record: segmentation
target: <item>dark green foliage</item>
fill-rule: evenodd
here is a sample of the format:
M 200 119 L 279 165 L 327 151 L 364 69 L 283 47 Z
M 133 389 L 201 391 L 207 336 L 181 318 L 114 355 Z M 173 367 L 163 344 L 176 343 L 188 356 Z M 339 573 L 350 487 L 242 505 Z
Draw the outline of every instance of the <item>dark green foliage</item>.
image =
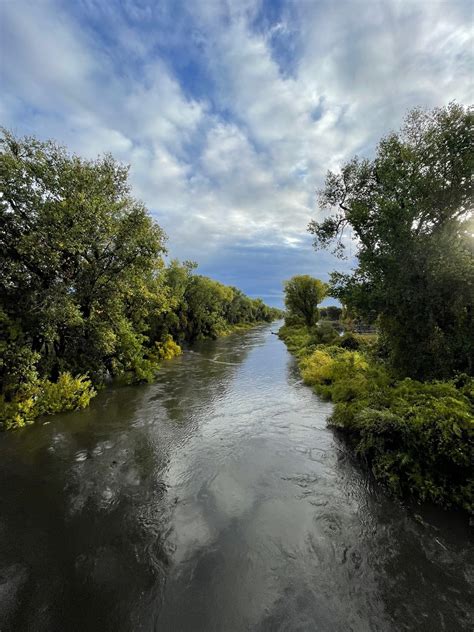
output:
M 421 383 L 407 378 L 390 389 L 380 390 L 375 389 L 362 397 L 357 392 L 350 401 L 336 407 L 333 417 L 333 424 L 348 432 L 357 453 L 369 463 L 375 476 L 389 487 L 392 492 L 401 495 L 410 495 L 421 500 L 428 500 L 445 505 L 458 505 L 471 512 L 474 508 L 474 482 L 471 465 L 474 461 L 474 415 L 473 402 L 450 382 Z
M 474 372 L 474 273 L 472 207 L 472 176 L 474 161 L 472 130 L 473 118 L 472 111 L 455 104 L 431 112 L 413 111 L 407 117 L 405 126 L 400 133 L 392 133 L 380 141 L 374 161 L 354 159 L 344 166 L 339 174 L 329 173 L 320 196 L 321 206 L 332 211 L 332 215 L 323 221 L 309 224 L 317 248 L 326 247 L 335 240 L 338 254 L 344 251 L 342 235 L 349 227 L 357 242 L 358 266 L 352 276 L 336 273 L 332 275 L 330 293 L 370 324 L 377 318 L 392 365 L 400 376 L 410 376 L 419 379 L 446 378 L 458 371 Z
M 335 241 L 336 254 L 344 253 L 343 233 L 347 228 L 357 240 L 358 265 L 353 275 L 332 273 L 329 292 L 344 305 L 342 321 L 347 328 L 363 330 L 360 325 L 376 325 L 380 336 L 348 333 L 338 339 L 325 339 L 322 331 L 303 326 L 303 321 L 288 324 L 279 334 L 298 357 L 303 379 L 321 395 L 335 402 L 331 423 L 348 437 L 356 452 L 371 468 L 376 478 L 397 494 L 473 510 L 474 414 L 474 276 L 472 198 L 473 145 L 472 136 L 473 112 L 456 104 L 427 113 L 417 110 L 411 112 L 401 133 L 389 135 L 380 142 L 374 161 L 353 159 L 337 174 L 329 172 L 320 198 L 322 207 L 334 213 L 321 222 L 311 222 L 309 229 L 315 238 L 315 248 L 325 248 Z
M 335 306 L 330 306 L 326 307 L 319 308 L 319 314 L 321 319 L 326 319 L 332 321 L 338 321 L 341 319 L 343 310 L 339 307 Z
M 361 344 L 359 339 L 352 333 L 348 332 L 343 335 L 340 340 L 340 346 L 345 349 L 355 351 L 360 349 Z
M 170 306 L 152 319 L 152 331 L 170 334 L 178 342 L 189 342 L 205 338 L 213 338 L 228 333 L 237 325 L 261 322 L 270 322 L 282 316 L 282 311 L 267 306 L 259 299 L 251 299 L 235 287 L 226 286 L 212 279 L 192 273 L 197 266 L 187 261 L 182 265 L 174 259 L 163 273 L 165 286 L 169 290 Z
M 167 269 L 163 262 L 165 235 L 142 204 L 131 196 L 128 181 L 128 169 L 107 156 L 94 161 L 83 160 L 51 142 L 40 142 L 33 138 L 18 139 L 5 130 L 0 140 L 0 387 L 1 399 L 0 422 L 9 427 L 29 422 L 39 415 L 83 406 L 94 394 L 85 374 L 98 386 L 111 376 L 127 383 L 152 380 L 162 360 L 181 352 L 175 341 L 218 336 L 239 322 L 252 323 L 276 318 L 280 313 L 232 288 L 193 273 L 196 264 L 172 262 Z
M 311 344 L 317 345 L 320 344 L 331 344 L 338 340 L 339 340 L 339 334 L 330 322 L 324 321 L 320 321 L 316 326 L 312 328 Z
M 304 326 L 305 324 L 303 318 L 294 314 L 290 313 L 288 312 L 289 311 L 285 312 L 285 326 L 292 327 L 297 327 Z
M 1 140 L 0 177 L 2 196 L 0 200 L 0 274 L 2 321 L 7 349 L 0 377 L 2 393 L 17 388 L 24 378 L 25 352 L 17 353 L 21 348 L 36 356 L 35 367 L 40 375 L 56 380 L 61 373 L 69 371 L 74 374 L 89 372 L 99 382 L 108 373 L 114 375 L 123 371 L 134 371 L 143 358 L 148 314 L 161 307 L 163 294 L 159 273 L 163 266 L 164 238 L 162 230 L 153 222 L 144 206 L 130 196 L 127 180 L 127 169 L 118 164 L 109 156 L 96 161 L 84 161 L 50 142 L 41 143 L 33 139 L 18 140 L 6 132 Z

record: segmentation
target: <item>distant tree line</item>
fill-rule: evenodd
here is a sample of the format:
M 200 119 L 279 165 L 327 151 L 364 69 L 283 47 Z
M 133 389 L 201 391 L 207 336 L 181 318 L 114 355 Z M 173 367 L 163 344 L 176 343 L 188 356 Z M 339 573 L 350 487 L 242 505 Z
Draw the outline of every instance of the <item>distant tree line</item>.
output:
M 68 401 L 71 408 L 86 404 L 94 388 L 112 377 L 130 381 L 152 380 L 161 360 L 180 351 L 177 343 L 218 336 L 237 324 L 274 320 L 280 311 L 267 307 L 261 300 L 248 298 L 241 291 L 195 273 L 195 265 L 190 262 L 165 264 L 165 234 L 143 205 L 131 195 L 127 169 L 108 155 L 97 160 L 84 160 L 52 142 L 41 142 L 34 138 L 17 138 L 4 129 L 0 141 L 0 415 L 11 425 L 20 425 L 41 413 L 61 410 L 61 402 Z

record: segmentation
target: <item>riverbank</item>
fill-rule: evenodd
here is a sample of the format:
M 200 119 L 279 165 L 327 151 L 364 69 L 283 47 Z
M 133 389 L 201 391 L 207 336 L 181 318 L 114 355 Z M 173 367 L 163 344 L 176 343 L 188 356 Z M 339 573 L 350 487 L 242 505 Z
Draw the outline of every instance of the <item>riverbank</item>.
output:
M 11 430 L 33 424 L 38 418 L 60 413 L 87 408 L 99 390 L 106 387 L 104 383 L 94 383 L 87 374 L 74 376 L 69 372 L 62 372 L 55 382 L 48 379 L 36 379 L 19 387 L 12 399 L 8 401 L 0 394 L 0 430 Z M 168 334 L 162 343 L 156 343 L 153 356 L 144 360 L 147 364 L 142 371 L 140 366 L 134 367 L 134 371 L 123 372 L 115 377 L 113 383 L 127 385 L 143 382 L 153 383 L 163 362 L 167 361 L 181 354 L 183 349 Z M 245 332 L 268 321 L 257 321 L 250 323 L 239 323 L 228 325 L 219 331 L 217 337 L 227 336 L 234 333 Z
M 327 428 L 326 419 L 332 407 L 301 382 L 295 361 L 273 333 L 280 324 L 258 326 L 243 334 L 199 342 L 172 361 L 163 363 L 154 383 L 102 389 L 85 410 L 57 415 L 21 431 L 1 433 L 0 560 L 0 629 L 19 631 L 86 630 L 90 632 L 119 632 L 165 630 L 196 632 L 299 630 L 363 631 L 450 630 L 470 632 L 472 560 L 467 523 L 455 512 L 444 512 L 434 507 L 408 510 L 381 492 L 349 456 L 338 436 Z
M 303 380 L 319 395 L 335 403 L 335 408 L 328 421 L 331 426 L 341 432 L 357 457 L 369 467 L 374 476 L 394 495 L 419 501 L 430 501 L 445 507 L 458 507 L 471 513 L 473 509 L 474 485 L 472 466 L 474 459 L 474 379 L 463 374 L 450 381 L 419 382 L 411 379 L 397 380 L 377 356 L 375 338 L 355 335 L 349 335 L 321 344 L 317 331 L 301 326 L 284 327 L 280 329 L 279 336 L 296 357 Z

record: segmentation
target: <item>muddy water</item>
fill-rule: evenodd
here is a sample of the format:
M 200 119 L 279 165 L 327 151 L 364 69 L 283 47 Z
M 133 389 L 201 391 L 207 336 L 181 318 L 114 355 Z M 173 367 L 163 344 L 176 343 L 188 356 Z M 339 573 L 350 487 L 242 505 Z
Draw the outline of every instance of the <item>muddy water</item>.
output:
M 303 631 L 436 630 L 460 631 L 470 629 L 470 589 L 473 567 L 467 524 L 461 516 L 427 509 L 407 509 L 386 498 L 351 460 L 343 445 L 325 425 L 331 406 L 320 400 L 300 381 L 292 358 L 272 331 L 276 324 L 203 344 L 165 365 L 154 385 L 105 390 L 86 411 L 56 416 L 44 424 L 0 436 L 0 630 L 65 631 Z

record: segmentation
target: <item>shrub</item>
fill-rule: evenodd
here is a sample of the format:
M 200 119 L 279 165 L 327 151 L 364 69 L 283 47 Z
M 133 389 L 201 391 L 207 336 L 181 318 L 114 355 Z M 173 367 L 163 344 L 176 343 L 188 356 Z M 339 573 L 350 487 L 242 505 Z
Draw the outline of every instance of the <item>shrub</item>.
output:
M 311 343 L 311 334 L 307 327 L 303 325 L 295 326 L 286 326 L 286 325 L 279 329 L 278 335 L 286 344 L 290 352 L 298 356 L 304 355 L 308 353 L 308 348 Z
M 60 374 L 56 383 L 49 380 L 39 380 L 35 382 L 23 385 L 14 396 L 11 401 L 7 401 L 3 395 L 0 396 L 0 424 L 5 429 L 22 427 L 33 422 L 38 416 L 85 408 L 89 405 L 90 401 L 96 394 L 90 380 L 85 375 L 74 377 L 68 372 Z
M 56 383 L 44 379 L 40 384 L 40 393 L 38 397 L 36 406 L 38 415 L 47 415 L 59 412 L 82 409 L 88 406 L 91 399 L 95 396 L 96 392 L 93 388 L 90 380 L 85 375 L 74 377 L 68 372 L 60 374 Z
M 9 429 L 22 427 L 34 421 L 37 415 L 35 413 L 35 398 L 29 393 L 24 393 L 21 398 L 18 394 L 12 401 L 6 401 L 4 394 L 0 395 L 0 422 L 2 429 L 9 430 Z
M 422 383 L 405 379 L 391 390 L 387 407 L 379 407 L 375 399 L 355 413 L 349 425 L 352 433 L 356 432 L 356 450 L 371 466 L 376 477 L 383 482 L 395 493 L 404 495 L 409 494 L 421 500 L 430 500 L 444 505 L 457 504 L 469 511 L 473 509 L 473 482 L 471 465 L 474 460 L 474 420 L 471 402 L 451 383 Z
M 158 352 L 158 356 L 160 360 L 168 360 L 182 353 L 181 347 L 173 340 L 172 336 L 168 334 L 165 337 L 164 341 L 155 343 Z
M 155 358 L 145 358 L 139 355 L 132 363 L 131 369 L 118 376 L 118 382 L 122 384 L 133 384 L 146 382 L 151 383 L 156 377 L 159 367 L 159 361 Z
M 304 382 L 309 385 L 325 384 L 330 383 L 334 361 L 334 359 L 325 351 L 317 350 L 309 356 L 303 359 L 300 364 L 301 372 Z
M 340 340 L 340 346 L 345 349 L 354 351 L 359 350 L 361 345 L 359 339 L 352 333 L 348 332 L 343 335 Z
M 320 344 L 333 344 L 337 340 L 339 340 L 339 335 L 337 331 L 331 323 L 326 321 L 322 321 L 317 324 L 312 330 L 311 339 L 311 344 L 319 345 Z
M 305 325 L 303 318 L 290 313 L 287 313 L 284 319 L 285 325 L 283 326 L 288 327 L 304 327 Z
M 306 383 L 314 386 L 323 385 L 329 386 L 338 381 L 351 378 L 356 374 L 363 374 L 368 370 L 369 366 L 367 361 L 361 353 L 342 350 L 337 347 L 329 347 L 324 350 L 318 349 L 309 356 L 303 359 L 300 365 L 303 378 Z
M 367 341 L 358 336 L 349 335 L 343 338 L 357 341 L 360 350 L 349 350 L 343 345 L 320 345 L 315 348 L 311 346 L 311 335 L 294 328 L 284 328 L 282 338 L 289 341 L 299 357 L 299 364 L 304 381 L 313 387 L 318 394 L 336 403 L 329 423 L 344 433 L 358 457 L 368 464 L 376 479 L 380 481 L 393 493 L 423 501 L 428 500 L 445 506 L 454 505 L 473 511 L 474 483 L 472 468 L 474 458 L 474 379 L 466 374 L 459 375 L 451 381 L 424 383 L 409 379 L 397 382 L 372 352 L 374 348 L 373 338 Z

